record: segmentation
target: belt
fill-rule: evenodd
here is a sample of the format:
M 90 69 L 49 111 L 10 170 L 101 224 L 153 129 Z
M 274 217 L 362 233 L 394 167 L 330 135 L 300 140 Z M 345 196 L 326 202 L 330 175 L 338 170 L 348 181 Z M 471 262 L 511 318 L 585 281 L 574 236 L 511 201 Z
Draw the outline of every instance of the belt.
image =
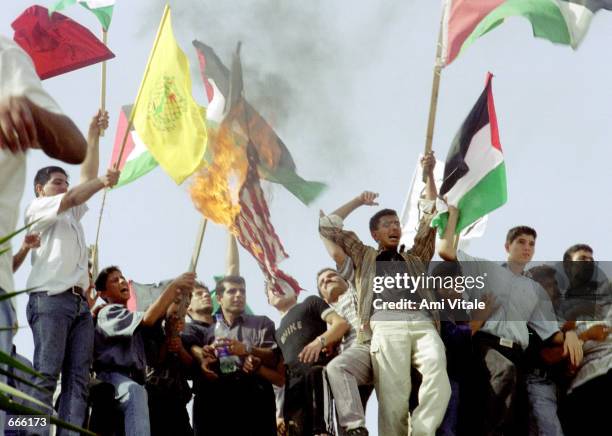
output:
M 117 366 L 106 366 L 94 367 L 94 370 L 99 373 L 104 372 L 110 373 L 111 372 L 115 372 L 125 376 L 131 379 L 139 384 L 144 385 L 145 383 L 145 375 L 144 370 L 139 370 L 135 368 L 129 368 Z
M 530 371 L 533 375 L 544 378 L 550 378 L 551 376 L 550 370 L 537 367 L 535 367 L 530 370 Z
M 69 288 L 68 288 L 63 291 L 57 293 L 51 294 L 54 295 L 59 295 L 65 292 L 69 292 L 85 300 L 86 300 L 85 294 L 85 290 L 82 288 L 78 286 L 73 286 Z M 45 295 L 49 296 L 49 291 L 44 290 L 42 291 L 38 291 L 32 293 L 34 294 L 38 294 Z
M 73 294 L 85 299 L 85 293 L 84 289 L 78 286 L 73 286 L 65 290 L 70 292 Z
M 517 351 L 522 353 L 523 350 L 520 344 L 509 339 L 501 337 L 479 330 L 475 333 L 474 337 L 479 338 L 485 342 Z

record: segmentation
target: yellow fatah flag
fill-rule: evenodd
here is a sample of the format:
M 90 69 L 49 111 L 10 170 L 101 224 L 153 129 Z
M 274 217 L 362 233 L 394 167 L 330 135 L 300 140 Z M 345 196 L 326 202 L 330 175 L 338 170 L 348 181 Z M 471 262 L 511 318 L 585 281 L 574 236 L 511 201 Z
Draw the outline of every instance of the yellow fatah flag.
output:
M 177 184 L 181 183 L 195 171 L 201 163 L 207 144 L 207 135 L 201 108 L 197 105 L 192 96 L 192 85 L 188 59 L 177 43 L 173 33 L 169 8 L 166 6 L 155 43 L 149 58 L 149 62 L 135 103 L 133 125 L 142 140 L 161 167 Z

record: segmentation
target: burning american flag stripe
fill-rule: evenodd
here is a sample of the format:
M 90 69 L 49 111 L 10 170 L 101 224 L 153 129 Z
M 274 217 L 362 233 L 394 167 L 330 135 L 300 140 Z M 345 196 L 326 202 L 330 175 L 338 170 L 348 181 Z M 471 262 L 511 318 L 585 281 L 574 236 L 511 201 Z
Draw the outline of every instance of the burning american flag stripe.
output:
M 247 176 L 239 194 L 240 212 L 236 219 L 234 228 L 239 242 L 257 261 L 266 279 L 272 286 L 275 293 L 282 294 L 298 294 L 301 288 L 295 279 L 277 268 L 277 264 L 288 257 L 277 234 L 270 220 L 270 213 L 260 185 L 257 170 L 257 158 L 253 146 L 249 143 L 247 150 L 249 166 Z

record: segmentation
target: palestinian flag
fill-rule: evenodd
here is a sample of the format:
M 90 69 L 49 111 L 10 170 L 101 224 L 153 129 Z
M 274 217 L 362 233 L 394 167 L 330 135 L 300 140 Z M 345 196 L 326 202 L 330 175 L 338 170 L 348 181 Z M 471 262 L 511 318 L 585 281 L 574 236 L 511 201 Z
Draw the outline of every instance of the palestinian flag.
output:
M 62 10 L 77 3 L 91 11 L 98 19 L 104 30 L 108 30 L 112 17 L 115 0 L 58 0 L 49 10 L 49 14 Z
M 447 157 L 444 172 L 443 182 L 440 188 L 440 198 L 446 197 L 448 203 L 459 208 L 459 218 L 456 230 L 457 234 L 485 215 L 507 202 L 506 171 L 500 142 L 492 90 L 492 75 L 488 72 L 485 88 L 455 137 Z M 437 227 L 440 235 L 444 233 L 448 218 L 447 206 L 439 200 L 437 207 L 439 212 L 432 222 L 432 227 Z
M 125 185 L 146 174 L 155 168 L 158 164 L 149 151 L 132 125 L 127 138 L 121 161 L 118 165 L 118 169 L 121 170 L 121 176 L 115 188 Z M 113 151 L 110 166 L 115 166 L 119 157 L 120 150 L 127 126 L 132 107 L 131 105 L 123 106 L 120 112 Z
M 501 24 L 508 17 L 521 16 L 530 21 L 535 37 L 543 38 L 555 43 L 569 45 L 576 50 L 587 32 L 593 15 L 601 9 L 612 10 L 612 0 L 444 0 L 444 6 L 442 26 L 442 52 L 441 63 L 445 66 L 449 64 L 479 38 Z
M 241 104 L 238 112 L 234 114 L 236 120 L 241 126 L 243 132 L 248 132 L 251 143 L 255 146 L 259 159 L 258 171 L 261 177 L 268 181 L 281 184 L 304 203 L 308 205 L 318 197 L 327 186 L 323 183 L 303 180 L 298 174 L 295 163 L 288 149 L 264 118 L 242 97 L 242 75 L 234 75 L 237 86 L 230 87 L 230 71 L 222 62 L 212 48 L 196 40 L 192 43 L 196 49 L 200 65 L 201 72 L 209 103 L 207 114 L 207 119 L 212 121 L 219 122 L 227 115 L 228 107 L 236 107 L 239 99 Z M 230 96 L 230 88 L 235 89 Z
M 50 18 L 47 8 L 36 5 L 26 9 L 11 25 L 15 32 L 13 38 L 28 54 L 32 59 L 38 75 L 42 80 L 110 59 L 116 56 L 86 28 L 75 21 L 57 12 Z

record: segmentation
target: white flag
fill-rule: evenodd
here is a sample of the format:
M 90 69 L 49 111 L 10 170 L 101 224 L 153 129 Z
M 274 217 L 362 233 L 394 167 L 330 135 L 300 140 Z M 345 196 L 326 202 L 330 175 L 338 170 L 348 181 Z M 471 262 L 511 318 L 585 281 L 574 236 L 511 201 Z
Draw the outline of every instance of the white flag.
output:
M 419 201 L 425 188 L 425 184 L 423 180 L 421 164 L 418 164 L 413 174 L 409 191 L 400 215 L 400 220 L 402 228 L 402 237 L 400 243 L 404 245 L 409 249 L 413 244 L 414 238 L 417 232 L 420 219 Z M 459 248 L 464 249 L 468 245 L 469 240 L 481 237 L 484 233 L 489 215 L 485 215 L 474 223 L 462 231 L 459 243 Z M 438 189 L 441 185 L 443 180 L 444 168 L 444 162 L 437 160 L 434 172 L 434 178 Z

